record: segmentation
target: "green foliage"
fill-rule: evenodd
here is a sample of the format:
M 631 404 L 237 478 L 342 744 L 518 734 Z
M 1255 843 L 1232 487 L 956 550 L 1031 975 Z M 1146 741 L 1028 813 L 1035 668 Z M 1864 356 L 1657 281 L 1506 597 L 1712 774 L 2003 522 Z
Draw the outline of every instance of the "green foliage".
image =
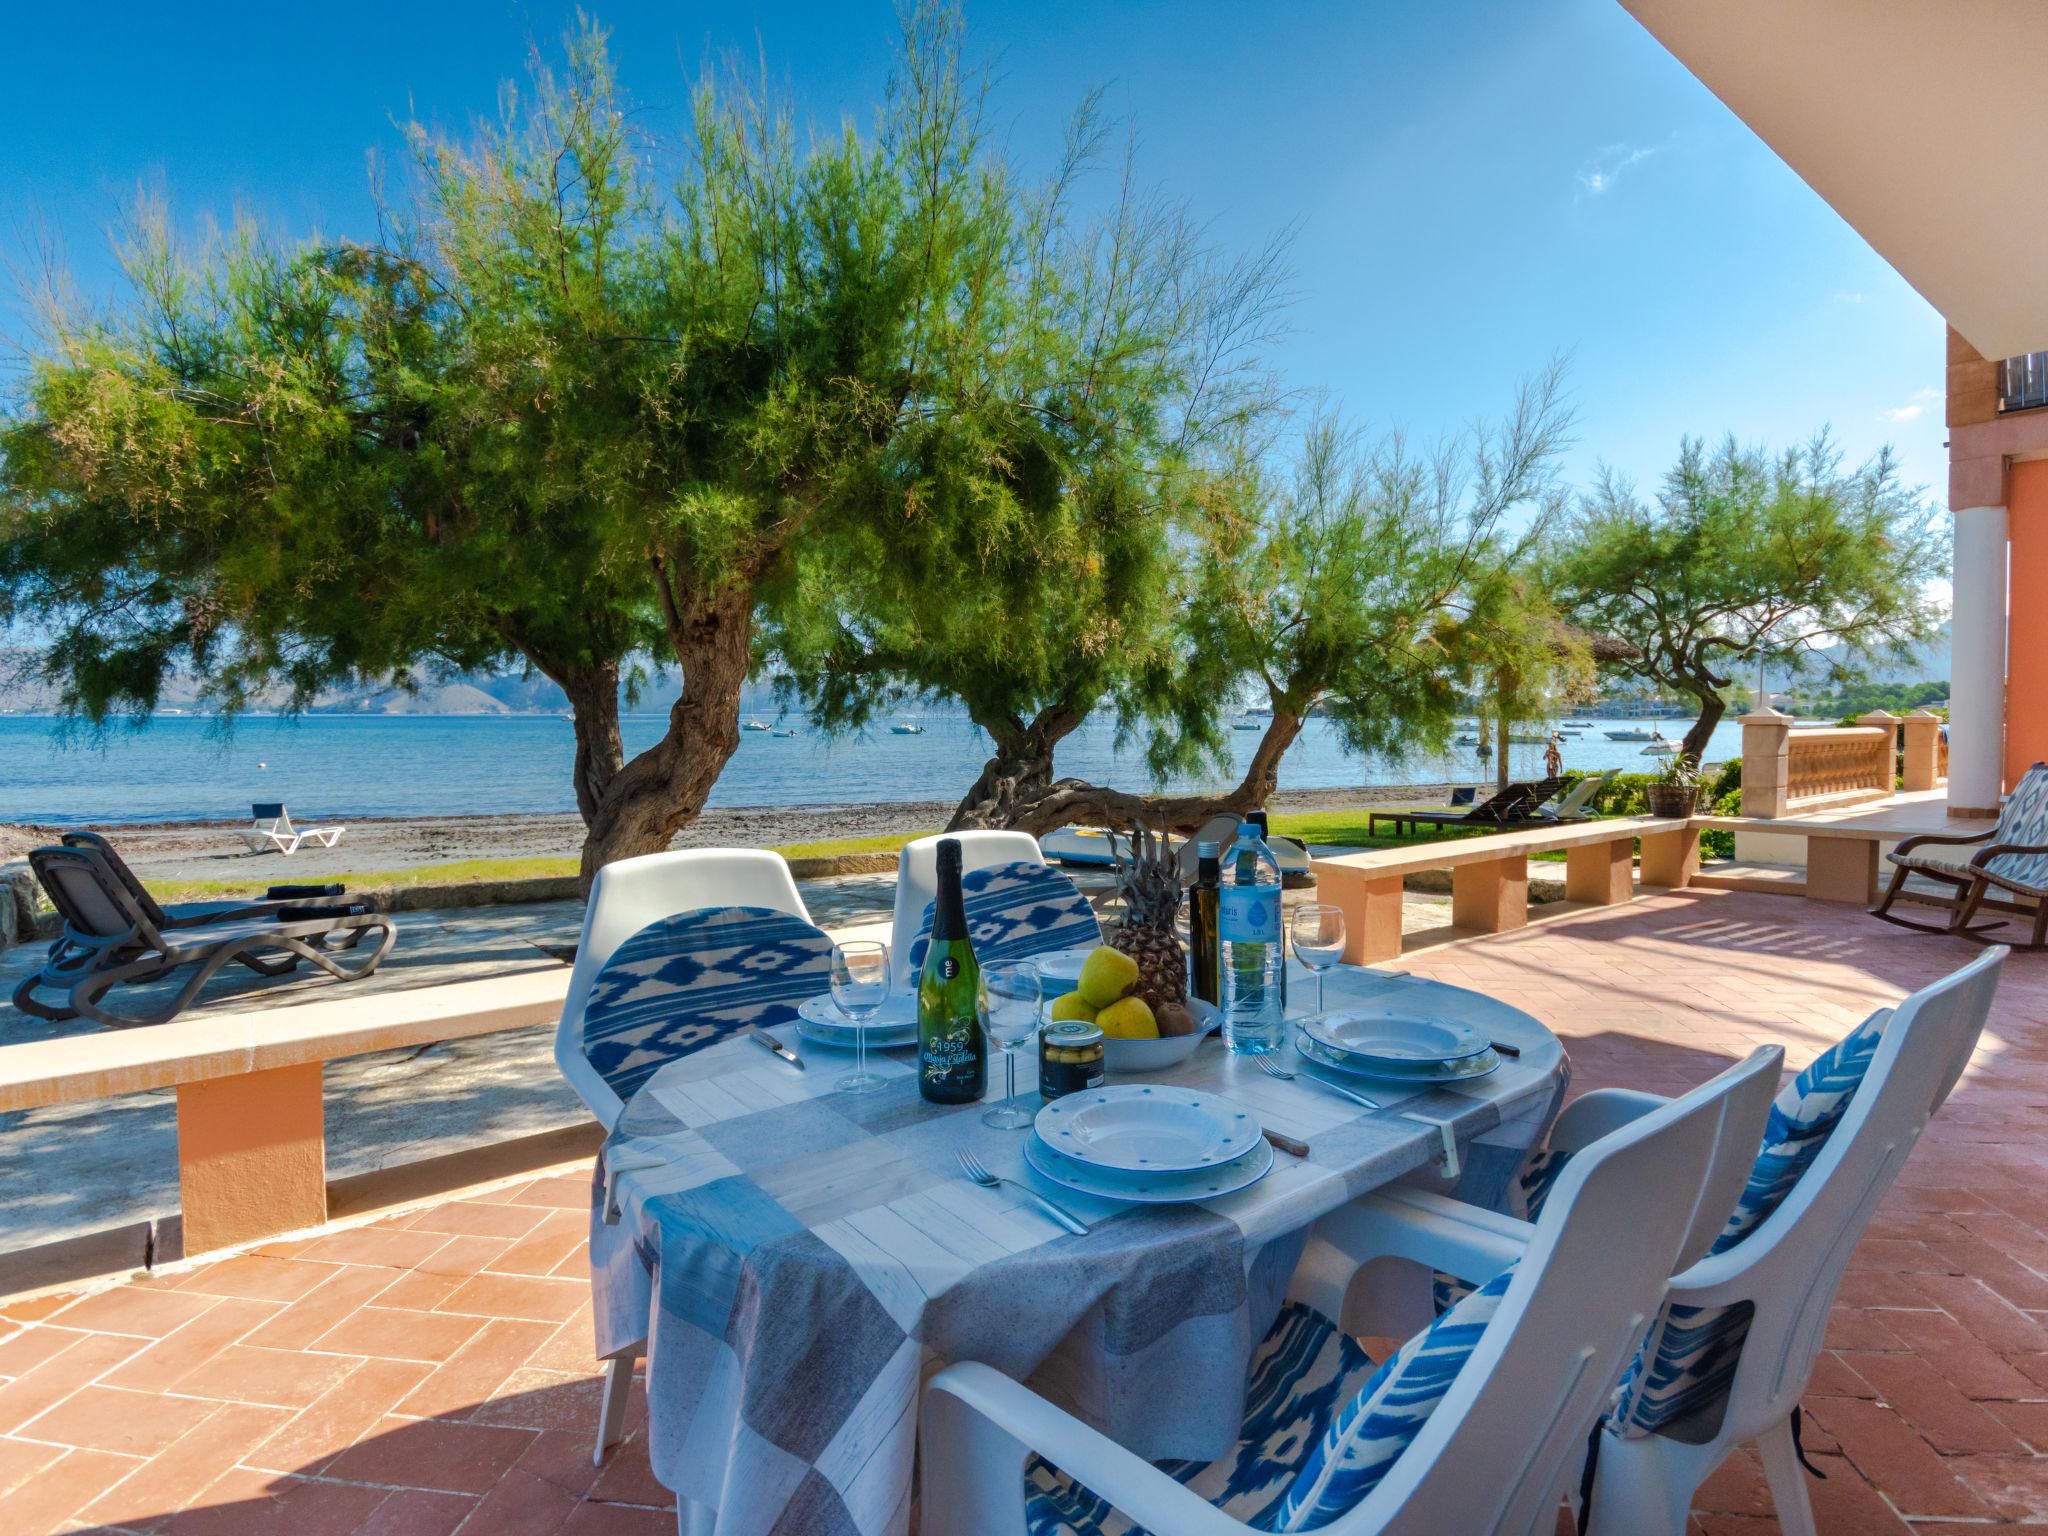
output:
M 1686 755 L 1695 761 L 1725 706 L 1720 692 L 1734 683 L 1734 665 L 1762 658 L 1795 670 L 1810 665 L 1817 648 L 1841 644 L 1853 661 L 1907 653 L 1934 633 L 1940 616 L 1925 587 L 1948 571 L 1941 524 L 1918 493 L 1902 486 L 1889 449 L 1851 471 L 1824 434 L 1775 458 L 1728 440 L 1710 453 L 1701 441 L 1687 438 L 1654 503 L 1643 501 L 1627 483 L 1605 476 L 1553 552 L 1552 577 L 1569 614 L 1585 628 L 1630 642 L 1637 656 L 1619 667 L 1651 685 L 1696 699 L 1701 715 L 1686 737 Z
M 1466 689 L 1482 672 L 1533 674 L 1556 656 L 1560 630 L 1526 577 L 1526 556 L 1561 505 L 1555 467 L 1572 425 L 1555 364 L 1523 388 L 1505 420 L 1418 454 L 1397 434 L 1373 443 L 1329 412 L 1311 418 L 1293 462 L 1280 469 L 1244 446 L 1214 474 L 1183 555 L 1184 612 L 1177 658 L 1181 701 L 1168 727 L 1151 732 L 1148 757 L 1155 774 L 1190 768 L 1226 756 L 1221 704 L 1252 688 L 1265 695 L 1288 741 L 1311 711 L 1321 707 L 1352 752 L 1393 754 L 1446 748 Z
M 1143 576 L 1119 542 L 1133 500 L 1156 501 L 1146 447 L 1175 431 L 1155 320 L 1185 269 L 1153 269 L 1156 247 L 1067 233 L 1062 195 L 1028 188 L 983 139 L 980 83 L 960 65 L 958 17 L 931 7 L 910 14 L 900 64 L 871 129 L 801 136 L 790 113 L 734 81 L 697 90 L 686 130 L 668 140 L 616 93 L 601 31 L 586 25 L 493 124 L 461 142 L 411 126 L 411 179 L 376 244 L 269 245 L 248 231 L 188 253 L 155 217 L 127 253 L 128 295 L 105 315 L 52 308 L 21 406 L 0 422 L 0 621 L 48 638 L 41 664 L 72 712 L 93 723 L 149 710 L 173 670 L 190 670 L 225 711 L 278 687 L 299 707 L 333 684 L 520 662 L 562 682 L 576 707 L 578 799 L 593 830 L 584 865 L 660 847 L 696 813 L 737 741 L 738 698 L 762 615 L 783 634 L 813 636 L 847 600 L 839 575 L 864 570 L 942 577 L 963 554 L 994 572 L 954 631 L 1002 634 L 1005 598 L 1033 591 L 1032 557 L 1102 561 L 1105 606 Z M 618 746 L 616 687 L 648 655 L 684 674 L 667 735 L 629 764 Z M 1025 609 L 1031 625 L 1057 630 L 1059 615 Z M 1104 642 L 1071 613 L 1080 648 Z
M 1951 688 L 1947 680 L 1928 680 L 1915 683 L 1861 683 L 1840 687 L 1825 695 L 1800 700 L 1804 712 L 1826 716 L 1839 716 L 1851 723 L 1857 717 L 1880 709 L 1900 716 L 1930 705 L 1945 704 Z
M 916 523 L 874 524 L 863 547 L 807 552 L 799 562 L 803 600 L 777 610 L 762 637 L 782 689 L 827 730 L 860 729 L 904 694 L 959 701 L 1007 754 L 1049 750 L 1106 696 L 1169 665 L 1164 649 L 1175 598 L 1171 527 L 1198 482 L 1190 452 L 1244 417 L 1267 388 L 1256 347 L 1271 331 L 1279 278 L 1277 246 L 1234 261 L 1207 247 L 1187 210 L 1160 202 L 1136 185 L 1128 159 L 1105 213 L 1084 220 L 1073 205 L 1102 156 L 1107 134 L 1092 98 L 1072 122 L 1063 161 L 1040 187 L 1007 186 L 1002 209 L 987 216 L 990 258 L 969 268 L 954 303 L 975 322 L 948 339 L 959 354 L 950 375 L 990 410 L 954 425 L 943 450 L 959 462 L 954 506 L 924 507 Z

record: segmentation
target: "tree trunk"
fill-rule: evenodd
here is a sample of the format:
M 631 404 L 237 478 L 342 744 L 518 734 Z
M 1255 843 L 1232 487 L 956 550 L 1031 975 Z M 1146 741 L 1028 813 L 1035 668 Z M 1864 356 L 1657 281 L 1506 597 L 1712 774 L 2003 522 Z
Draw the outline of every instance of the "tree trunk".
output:
M 667 850 L 674 835 L 696 819 L 724 767 L 738 747 L 740 702 L 750 660 L 752 592 L 745 584 L 707 596 L 670 614 L 670 638 L 685 684 L 670 712 L 668 729 L 662 739 L 618 768 L 599 793 L 583 850 L 581 880 L 586 895 L 597 870 L 613 860 Z
M 1278 764 L 1303 727 L 1303 718 L 1277 707 L 1238 785 L 1221 796 L 1153 796 L 1134 794 L 1073 779 L 1059 780 L 1041 800 L 1017 808 L 1008 825 L 1038 836 L 1076 822 L 1116 828 L 1134 820 L 1188 834 L 1214 815 L 1226 812 L 1240 813 L 1263 806 L 1277 790 Z
M 1680 756 L 1696 769 L 1701 763 L 1705 749 L 1726 708 L 1725 703 L 1716 688 L 1708 687 L 1694 693 L 1700 712 L 1682 740 Z
M 575 744 L 572 778 L 579 811 L 588 828 L 594 822 L 606 790 L 625 763 L 618 707 L 619 664 L 616 660 L 573 670 L 568 676 L 558 679 L 570 701 Z
M 1087 718 L 1087 708 L 1060 701 L 1041 710 L 1028 725 L 1014 717 L 974 720 L 993 738 L 996 750 L 956 809 L 945 830 L 1016 827 L 1020 807 L 1026 810 L 1052 792 L 1055 747 Z

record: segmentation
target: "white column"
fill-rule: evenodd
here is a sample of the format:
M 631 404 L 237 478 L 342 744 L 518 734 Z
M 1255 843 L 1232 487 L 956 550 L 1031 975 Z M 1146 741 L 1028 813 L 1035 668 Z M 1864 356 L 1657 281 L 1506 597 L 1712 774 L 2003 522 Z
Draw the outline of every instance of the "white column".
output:
M 1987 506 L 1954 511 L 1952 638 L 1948 802 L 1953 813 L 1995 815 L 2001 796 L 2004 746 L 2008 563 L 2006 507 Z

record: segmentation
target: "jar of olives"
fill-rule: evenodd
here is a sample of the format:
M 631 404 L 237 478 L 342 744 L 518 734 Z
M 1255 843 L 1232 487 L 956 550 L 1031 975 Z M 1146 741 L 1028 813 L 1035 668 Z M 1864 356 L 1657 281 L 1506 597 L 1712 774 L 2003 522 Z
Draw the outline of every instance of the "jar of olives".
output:
M 1048 1023 L 1041 1028 L 1039 1036 L 1039 1081 L 1041 1096 L 1048 1101 L 1072 1093 L 1101 1086 L 1104 1080 L 1104 1033 L 1097 1025 L 1084 1020 L 1061 1020 Z

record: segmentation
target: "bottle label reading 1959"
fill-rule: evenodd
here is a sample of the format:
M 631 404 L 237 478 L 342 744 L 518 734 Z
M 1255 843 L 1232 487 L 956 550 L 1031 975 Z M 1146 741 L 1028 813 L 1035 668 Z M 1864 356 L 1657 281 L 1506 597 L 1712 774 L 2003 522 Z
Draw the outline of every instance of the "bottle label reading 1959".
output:
M 1280 891 L 1276 885 L 1227 886 L 1222 890 L 1218 926 L 1220 939 L 1234 943 L 1269 943 L 1277 941 L 1280 935 Z

